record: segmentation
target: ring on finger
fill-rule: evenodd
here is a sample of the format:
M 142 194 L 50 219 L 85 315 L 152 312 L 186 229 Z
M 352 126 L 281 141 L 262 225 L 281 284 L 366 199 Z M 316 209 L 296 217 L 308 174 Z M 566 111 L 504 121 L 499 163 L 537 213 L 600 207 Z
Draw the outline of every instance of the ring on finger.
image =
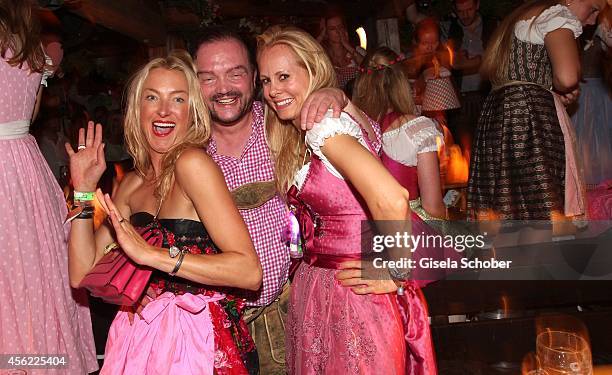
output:
M 105 255 L 112 251 L 113 250 L 119 248 L 119 245 L 115 242 L 111 242 L 110 244 L 106 245 L 104 249 L 104 253 L 103 254 Z
M 77 150 L 78 148 L 78 151 L 85 149 L 87 147 L 83 144 L 79 144 Z

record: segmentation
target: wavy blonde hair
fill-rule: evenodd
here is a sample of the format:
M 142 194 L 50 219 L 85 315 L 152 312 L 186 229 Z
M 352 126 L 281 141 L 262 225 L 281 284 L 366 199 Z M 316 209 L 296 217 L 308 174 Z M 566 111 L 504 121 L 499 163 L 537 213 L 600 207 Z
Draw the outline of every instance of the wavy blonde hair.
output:
M 144 83 L 152 69 L 162 69 L 178 71 L 184 74 L 188 84 L 189 106 L 189 119 L 190 123 L 186 134 L 166 152 L 162 160 L 162 166 L 159 175 L 152 180 L 155 184 L 155 194 L 158 199 L 165 197 L 171 187 L 174 180 L 174 169 L 176 161 L 182 152 L 189 147 L 201 148 L 206 147 L 211 133 L 211 122 L 209 112 L 203 100 L 198 79 L 193 61 L 187 52 L 182 50 L 171 51 L 167 57 L 153 59 L 135 73 L 131 79 L 126 92 L 127 102 L 124 123 L 125 140 L 130 154 L 134 160 L 136 172 L 145 179 L 150 179 L 149 173 L 152 169 L 150 154 L 150 146 L 141 125 L 140 106 L 142 99 Z
M 265 51 L 276 45 L 284 45 L 290 48 L 299 64 L 308 71 L 309 84 L 304 97 L 319 89 L 329 87 L 337 87 L 337 80 L 333 65 L 322 47 L 310 34 L 298 28 L 290 26 L 273 26 L 257 37 L 257 58 L 258 62 Z M 300 167 L 300 156 L 305 152 L 304 131 L 296 129 L 290 121 L 284 121 L 280 119 L 272 108 L 266 102 L 265 111 L 265 120 L 267 141 L 273 156 L 275 164 L 276 182 L 279 192 L 286 193 L 290 186 L 295 175 Z
M 398 54 L 389 48 L 382 46 L 367 55 L 362 64 L 363 69 L 370 69 L 371 73 L 360 73 L 355 82 L 352 99 L 353 103 L 370 117 L 380 122 L 390 108 L 394 111 L 404 114 L 414 114 L 415 110 L 410 83 L 406 74 L 404 64 L 398 61 Z

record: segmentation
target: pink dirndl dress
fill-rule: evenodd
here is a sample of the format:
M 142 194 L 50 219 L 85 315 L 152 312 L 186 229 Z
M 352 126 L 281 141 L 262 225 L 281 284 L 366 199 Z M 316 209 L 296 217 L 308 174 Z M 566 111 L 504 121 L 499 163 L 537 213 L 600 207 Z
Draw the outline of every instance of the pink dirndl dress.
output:
M 177 277 L 172 277 L 156 269 L 152 275 L 150 284 L 159 296 L 147 304 L 139 316 L 135 314 L 133 324 L 129 320 L 128 308 L 121 308 L 110 327 L 105 353 L 105 361 L 100 374 L 170 374 L 193 375 L 215 374 L 222 375 L 237 375 L 256 374 L 258 370 L 257 352 L 242 316 L 245 301 L 234 297 L 220 289 L 199 284 Z M 131 216 L 131 221 L 146 240 L 156 237 L 163 240 L 164 247 L 175 246 L 192 254 L 212 254 L 219 252 L 201 222 L 185 219 L 157 219 L 147 212 L 139 212 Z
M 86 291 L 73 289 L 69 285 L 67 240 L 70 226 L 63 224 L 67 211 L 66 201 L 59 186 L 41 153 L 36 141 L 28 132 L 41 79 L 41 73 L 31 72 L 27 66 L 20 68 L 9 65 L 5 60 L 0 58 L 0 81 L 3 85 L 0 94 L 0 354 L 41 355 L 65 355 L 66 366 L 55 369 L 27 369 L 27 374 L 70 374 L 81 375 L 98 369 Z M 12 54 L 9 49 L 6 57 L 10 58 Z
M 436 369 L 425 302 L 418 288 L 411 284 L 405 296 L 393 294 L 375 295 L 357 295 L 350 289 L 339 284 L 334 277 L 339 263 L 351 259 L 359 259 L 362 235 L 361 222 L 369 219 L 366 205 L 356 193 L 353 186 L 342 178 L 319 151 L 326 138 L 339 134 L 348 134 L 358 139 L 366 148 L 371 146 L 359 125 L 344 112 L 339 119 L 326 118 L 306 135 L 306 142 L 314 154 L 309 164 L 302 169 L 288 195 L 288 201 L 295 209 L 305 242 L 304 259 L 295 271 L 291 292 L 286 329 L 286 354 L 287 368 L 290 374 L 436 374 Z

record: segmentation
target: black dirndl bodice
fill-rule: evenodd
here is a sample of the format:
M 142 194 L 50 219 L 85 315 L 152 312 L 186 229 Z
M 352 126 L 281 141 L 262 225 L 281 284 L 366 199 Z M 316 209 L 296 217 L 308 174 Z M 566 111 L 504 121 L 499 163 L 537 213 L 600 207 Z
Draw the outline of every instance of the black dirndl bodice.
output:
M 503 220 L 549 220 L 553 211 L 563 214 L 565 166 L 564 138 L 559 122 L 552 93 L 548 90 L 552 84 L 552 68 L 545 46 L 522 41 L 515 37 L 512 43 L 508 78 L 513 81 L 526 81 L 501 87 L 492 91 L 486 99 L 478 123 L 473 144 L 468 185 L 468 215 L 471 220 L 493 216 Z

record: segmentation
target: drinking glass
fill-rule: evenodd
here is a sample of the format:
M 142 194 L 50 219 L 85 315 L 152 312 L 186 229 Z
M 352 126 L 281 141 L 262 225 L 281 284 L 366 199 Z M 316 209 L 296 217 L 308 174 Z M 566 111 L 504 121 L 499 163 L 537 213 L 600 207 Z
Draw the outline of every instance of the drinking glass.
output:
M 562 331 L 545 331 L 537 335 L 536 344 L 536 353 L 540 366 L 540 374 L 545 375 L 592 375 L 592 360 L 590 348 L 588 342 L 582 337 L 574 333 Z

